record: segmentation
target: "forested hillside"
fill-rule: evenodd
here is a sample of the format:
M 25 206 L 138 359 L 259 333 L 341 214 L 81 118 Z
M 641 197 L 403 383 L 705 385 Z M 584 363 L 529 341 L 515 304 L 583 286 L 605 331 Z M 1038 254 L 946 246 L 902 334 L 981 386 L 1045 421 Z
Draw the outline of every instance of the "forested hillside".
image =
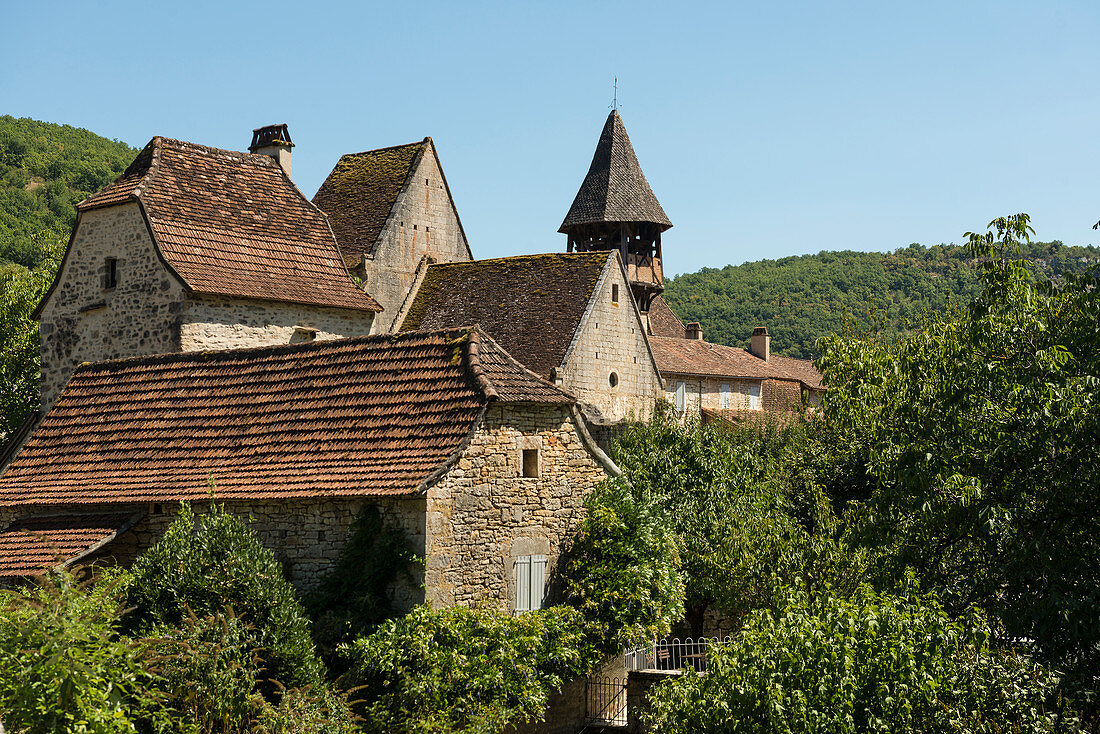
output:
M 114 180 L 136 156 L 137 151 L 125 143 L 109 140 L 83 129 L 9 116 L 0 116 L 0 264 L 7 260 L 28 267 L 35 267 L 43 256 L 36 240 L 42 232 L 47 231 L 66 238 L 75 220 L 75 204 Z
M 890 253 L 841 251 L 753 262 L 678 276 L 668 282 L 664 297 L 684 322 L 700 321 L 706 340 L 736 346 L 745 346 L 753 328 L 764 324 L 772 337 L 772 348 L 783 355 L 804 358 L 813 358 L 816 339 L 830 333 L 841 333 L 848 325 L 860 331 L 869 327 L 893 336 L 926 310 L 942 311 L 949 302 L 968 303 L 979 290 L 977 270 L 962 246 L 950 245 L 923 246 L 914 244 Z M 1100 248 L 1069 246 L 1052 242 L 1028 244 L 1026 254 L 1043 274 L 1056 278 L 1100 261 Z

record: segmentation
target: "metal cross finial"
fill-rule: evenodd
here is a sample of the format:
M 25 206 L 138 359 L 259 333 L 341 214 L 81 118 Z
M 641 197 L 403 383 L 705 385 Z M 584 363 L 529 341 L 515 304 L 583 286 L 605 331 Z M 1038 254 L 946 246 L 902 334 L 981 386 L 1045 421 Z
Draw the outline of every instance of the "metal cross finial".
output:
M 617 77 L 615 75 L 613 85 L 613 109 L 617 111 Z

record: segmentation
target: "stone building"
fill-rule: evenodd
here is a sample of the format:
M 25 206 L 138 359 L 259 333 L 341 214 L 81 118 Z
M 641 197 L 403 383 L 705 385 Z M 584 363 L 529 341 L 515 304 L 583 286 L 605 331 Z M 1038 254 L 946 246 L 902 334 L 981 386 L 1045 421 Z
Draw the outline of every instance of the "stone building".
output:
M 367 503 L 379 507 L 386 522 L 402 531 L 425 562 L 422 581 L 403 590 L 402 602 L 444 605 L 488 599 L 506 611 L 538 608 L 563 545 L 583 517 L 583 497 L 599 480 L 619 470 L 592 442 L 572 396 L 526 369 L 479 329 L 464 329 L 355 338 L 259 348 L 167 354 L 82 365 L 0 481 L 0 576 L 28 575 L 58 562 L 105 560 L 126 564 L 158 538 L 183 502 L 208 503 L 212 494 L 231 511 L 249 517 L 265 545 L 276 550 L 297 587 L 310 589 L 343 549 L 350 525 Z
M 232 152 L 155 136 L 116 182 L 77 205 L 78 218 L 55 280 L 34 314 L 41 324 L 41 404 L 48 410 L 79 363 L 142 355 L 300 341 L 368 334 L 380 305 L 349 276 L 325 216 L 301 194 L 289 178 L 290 141 L 284 125 L 255 131 L 253 144 L 256 154 Z
M 534 373 L 559 385 L 578 397 L 590 422 L 604 424 L 647 417 L 661 393 L 660 375 L 648 342 L 643 318 L 630 294 L 629 282 L 618 251 L 532 255 L 429 266 L 406 313 L 398 316 L 401 331 L 458 327 L 465 324 L 478 324 Z
M 471 261 L 472 254 L 432 139 L 428 137 L 421 142 L 344 155 L 316 193 L 312 202 L 326 213 L 348 268 L 363 280 L 368 289 L 385 310 L 375 325 L 374 333 L 384 333 L 396 328 L 395 318 L 427 265 L 433 262 Z

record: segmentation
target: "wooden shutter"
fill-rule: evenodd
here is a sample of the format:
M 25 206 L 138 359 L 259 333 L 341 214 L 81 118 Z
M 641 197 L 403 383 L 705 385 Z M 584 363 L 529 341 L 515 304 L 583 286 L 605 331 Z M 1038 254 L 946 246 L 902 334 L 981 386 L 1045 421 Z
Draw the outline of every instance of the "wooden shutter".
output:
M 536 555 L 531 557 L 531 564 L 530 609 L 542 609 L 544 596 L 545 582 L 545 572 L 547 560 L 545 555 Z
M 729 409 L 730 405 L 730 386 L 727 384 L 720 384 L 720 405 L 722 409 Z
M 678 411 L 682 411 L 685 409 L 686 393 L 686 383 L 682 381 L 677 382 L 675 397 L 675 406 Z
M 515 608 L 516 612 L 531 611 L 531 593 L 532 561 L 531 556 L 520 556 L 516 562 L 516 604 Z

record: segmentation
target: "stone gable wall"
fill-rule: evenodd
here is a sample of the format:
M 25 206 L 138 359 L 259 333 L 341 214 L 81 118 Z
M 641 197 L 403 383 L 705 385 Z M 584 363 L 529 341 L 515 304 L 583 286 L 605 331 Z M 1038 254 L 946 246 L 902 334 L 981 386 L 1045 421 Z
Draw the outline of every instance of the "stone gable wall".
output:
M 193 295 L 188 299 L 180 328 L 180 346 L 183 351 L 211 350 L 283 344 L 314 339 L 319 340 L 366 335 L 370 333 L 373 316 L 372 312 L 326 308 L 299 304 Z
M 551 579 L 564 543 L 574 534 L 584 515 L 583 498 L 606 475 L 582 443 L 567 407 L 493 405 L 454 468 L 427 493 L 426 599 L 438 607 L 484 600 L 505 611 L 515 609 L 515 558 L 526 555 L 547 555 L 546 579 Z M 536 479 L 522 477 L 521 450 L 539 449 L 540 474 Z
M 661 395 L 661 386 L 656 368 L 650 356 L 644 332 L 645 328 L 633 306 L 631 292 L 617 263 L 612 261 L 604 281 L 595 295 L 591 310 L 561 372 L 562 387 L 576 395 L 580 400 L 596 407 L 609 421 L 619 421 L 632 417 L 643 420 L 648 417 L 654 403 Z M 613 288 L 618 285 L 618 303 L 612 301 Z M 616 375 L 617 385 L 611 386 L 611 373 Z
M 52 406 L 78 364 L 116 358 L 173 352 L 179 350 L 179 325 L 184 305 L 184 287 L 169 271 L 158 256 L 137 202 L 81 213 L 72 243 L 54 289 L 41 312 L 41 399 L 44 410 Z M 111 290 L 103 286 L 107 258 L 117 258 L 117 286 Z
M 398 198 L 374 248 L 373 257 L 366 260 L 367 290 L 385 309 L 375 317 L 374 333 L 385 333 L 389 331 L 409 291 L 414 286 L 416 267 L 426 255 L 438 262 L 469 261 L 468 248 L 442 177 L 440 167 L 430 149 L 426 149 L 406 191 Z

